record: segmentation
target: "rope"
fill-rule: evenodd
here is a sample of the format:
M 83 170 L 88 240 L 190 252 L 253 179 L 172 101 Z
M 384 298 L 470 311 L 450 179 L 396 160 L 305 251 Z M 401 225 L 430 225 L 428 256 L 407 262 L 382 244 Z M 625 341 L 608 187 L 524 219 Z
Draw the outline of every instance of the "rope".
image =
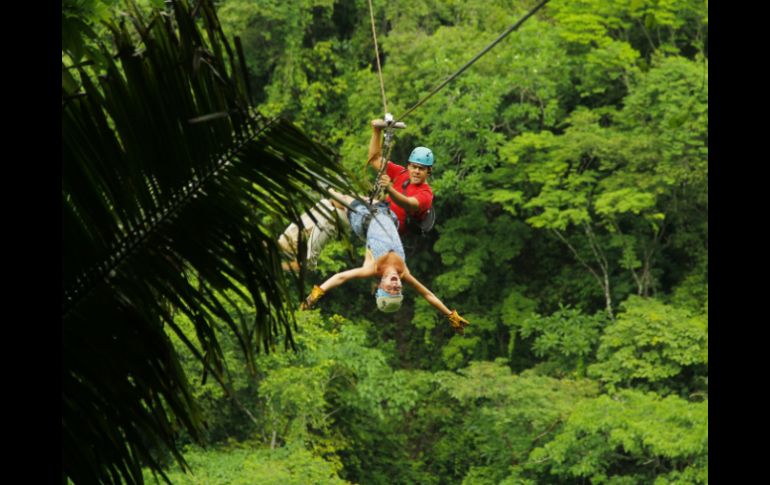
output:
M 389 139 L 386 139 L 386 153 L 383 157 L 381 154 L 381 165 L 379 170 L 375 179 L 375 185 L 369 196 L 369 205 L 372 205 L 374 199 L 378 199 L 381 195 L 382 189 L 377 182 L 385 171 L 387 167 L 387 162 L 390 158 L 392 148 L 392 144 Z
M 512 32 L 516 30 L 528 19 L 550 0 L 543 0 L 517 22 L 503 33 L 479 53 L 417 103 L 404 113 L 393 121 L 394 124 L 402 120 L 462 73 Z M 379 58 L 379 54 L 374 21 L 373 9 L 371 0 L 368 0 L 377 65 L 383 102 L 384 112 L 388 114 L 384 85 Z M 385 156 L 381 158 L 381 167 L 377 175 L 377 181 L 385 170 L 387 162 L 389 159 L 392 146 L 390 137 L 388 131 L 392 132 L 392 128 L 386 128 L 386 137 L 385 144 L 386 152 Z M 371 205 L 374 199 L 380 195 L 381 188 L 376 184 L 369 197 L 369 204 Z
M 375 47 L 376 61 L 383 105 L 383 113 L 387 115 L 388 111 L 381 66 L 374 19 L 372 1 L 368 0 L 374 47 Z M 377 182 L 384 171 L 386 167 L 387 161 L 389 159 L 392 146 L 391 140 L 392 134 L 388 132 L 393 128 L 386 128 L 386 153 L 384 157 L 381 154 L 381 167 L 375 180 L 375 186 L 368 197 L 370 207 L 374 199 L 379 197 L 381 190 Z
M 530 17 L 538 10 L 550 0 L 544 0 L 535 7 L 521 19 L 502 34 L 478 54 L 448 78 L 431 92 L 402 115 L 397 118 L 397 121 L 401 121 L 409 114 L 426 101 L 463 72 L 491 49 L 504 38 L 512 32 L 516 30 L 520 25 Z
M 379 53 L 374 20 L 373 9 L 371 0 L 368 0 L 370 15 L 373 37 L 374 44 L 376 56 L 376 61 L 378 72 L 384 109 L 383 113 L 388 113 L 387 104 L 382 73 L 381 68 L 380 61 L 380 57 Z

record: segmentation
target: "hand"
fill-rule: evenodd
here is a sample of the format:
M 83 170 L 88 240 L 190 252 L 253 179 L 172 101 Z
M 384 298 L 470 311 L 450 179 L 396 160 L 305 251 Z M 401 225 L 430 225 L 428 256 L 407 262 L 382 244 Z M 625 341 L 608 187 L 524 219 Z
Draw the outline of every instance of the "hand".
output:
M 388 175 L 383 173 L 380 177 L 378 181 L 378 185 L 384 190 L 387 191 L 388 187 L 392 185 L 392 181 L 390 177 Z
M 371 123 L 372 127 L 377 128 L 384 128 L 388 125 L 387 124 L 383 119 L 375 119 L 371 121 Z
M 468 326 L 469 322 L 458 314 L 457 310 L 453 310 L 447 317 L 453 329 L 460 335 L 464 335 L 464 328 Z
M 308 310 L 312 308 L 315 304 L 325 293 L 325 291 L 317 285 L 314 285 L 309 296 L 301 303 L 300 308 L 302 310 Z

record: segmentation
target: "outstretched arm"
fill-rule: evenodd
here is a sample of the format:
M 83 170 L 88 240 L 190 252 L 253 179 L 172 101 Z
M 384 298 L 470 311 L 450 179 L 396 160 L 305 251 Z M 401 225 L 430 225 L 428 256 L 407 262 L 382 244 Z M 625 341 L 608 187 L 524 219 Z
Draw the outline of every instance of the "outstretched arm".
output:
M 448 308 L 435 296 L 435 294 L 417 280 L 411 273 L 408 273 L 403 276 L 403 280 L 411 285 L 433 306 L 446 316 L 448 316 L 453 312 Z
M 375 276 L 376 273 L 374 267 L 364 266 L 362 267 L 356 268 L 349 270 L 343 271 L 334 275 L 321 284 L 320 288 L 326 292 L 333 288 L 337 287 L 352 279 L 370 277 Z
M 469 322 L 458 314 L 456 310 L 451 311 L 428 289 L 409 273 L 408 272 L 401 278 L 410 284 L 432 305 L 444 314 L 448 319 L 450 324 L 455 331 L 461 335 L 464 335 L 464 328 L 469 325 Z
M 365 264 L 364 266 L 335 274 L 319 286 L 315 285 L 310 294 L 301 305 L 301 310 L 307 310 L 313 307 L 321 297 L 323 297 L 327 291 L 343 284 L 350 279 L 370 277 L 376 274 L 373 264 Z

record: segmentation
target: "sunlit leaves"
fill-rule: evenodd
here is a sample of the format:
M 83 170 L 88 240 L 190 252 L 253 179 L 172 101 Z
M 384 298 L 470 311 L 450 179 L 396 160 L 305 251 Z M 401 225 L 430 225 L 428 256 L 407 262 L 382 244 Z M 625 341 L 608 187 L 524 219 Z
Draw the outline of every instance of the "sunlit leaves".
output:
M 232 485 L 251 485 L 257 480 L 260 484 L 279 485 L 304 485 L 308 483 L 321 483 L 331 485 L 342 485 L 350 483 L 337 477 L 337 471 L 332 463 L 300 447 L 270 449 L 260 448 L 251 443 L 241 445 L 235 444 L 205 450 L 191 447 L 186 450 L 185 456 L 191 467 L 191 472 L 185 473 L 172 469 L 168 475 L 172 483 L 182 485 L 195 485 L 213 483 L 226 483 Z M 155 483 L 149 472 L 145 472 L 145 483 Z
M 557 365 L 560 371 L 574 373 L 580 377 L 585 375 L 585 368 L 587 361 L 593 354 L 598 344 L 600 333 L 608 321 L 605 312 L 600 312 L 594 315 L 586 315 L 576 309 L 563 307 L 552 315 L 531 317 L 522 321 L 520 331 L 523 337 L 534 336 L 533 351 L 540 357 L 545 357 Z
M 695 390 L 696 383 L 686 369 L 702 372 L 708 363 L 708 341 L 706 316 L 694 316 L 689 312 L 649 299 L 631 297 L 623 305 L 624 311 L 618 315 L 617 321 L 607 327 L 597 353 L 597 363 L 589 367 L 589 374 L 611 387 L 625 387 L 632 386 L 657 390 L 663 392 L 678 392 Z
M 594 204 L 597 213 L 601 215 L 619 214 L 626 212 L 630 212 L 638 215 L 644 210 L 655 206 L 655 195 L 647 193 L 641 192 L 633 188 L 627 187 L 619 190 L 603 193 L 598 196 Z
M 596 385 L 589 381 L 562 381 L 529 373 L 518 375 L 511 374 L 509 369 L 500 362 L 474 362 L 457 375 L 445 373 L 436 375 L 442 387 L 455 399 L 461 403 L 457 418 L 463 420 L 463 429 L 467 432 L 465 454 L 475 464 L 489 464 L 496 483 L 507 475 L 508 466 L 526 461 L 529 452 L 541 439 L 550 440 L 552 435 L 566 418 L 577 401 L 596 394 Z
M 614 396 L 604 395 L 578 404 L 561 432 L 550 443 L 533 451 L 531 457 L 533 462 L 544 462 L 552 475 L 574 479 L 585 478 L 594 483 L 708 483 L 708 401 L 691 403 L 674 396 L 663 398 L 655 394 L 636 391 L 623 391 Z

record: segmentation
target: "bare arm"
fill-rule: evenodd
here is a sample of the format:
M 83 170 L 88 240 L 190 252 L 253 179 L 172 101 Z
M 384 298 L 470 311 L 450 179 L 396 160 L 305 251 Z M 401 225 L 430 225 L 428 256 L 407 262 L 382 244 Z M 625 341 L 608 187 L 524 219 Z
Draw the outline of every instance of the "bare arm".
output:
M 374 126 L 374 121 L 382 121 L 380 120 L 374 120 L 372 123 L 372 135 L 370 140 L 368 162 L 375 170 L 379 171 L 382 166 L 382 128 Z
M 331 289 L 339 286 L 351 279 L 364 278 L 374 276 L 376 273 L 373 263 L 372 265 L 367 265 L 338 273 L 327 279 L 324 283 L 320 285 L 320 288 L 326 292 Z
M 443 315 L 447 316 L 452 313 L 430 290 L 420 283 L 420 282 L 408 272 L 401 278 L 406 282 L 413 286 L 429 303 L 440 311 Z

